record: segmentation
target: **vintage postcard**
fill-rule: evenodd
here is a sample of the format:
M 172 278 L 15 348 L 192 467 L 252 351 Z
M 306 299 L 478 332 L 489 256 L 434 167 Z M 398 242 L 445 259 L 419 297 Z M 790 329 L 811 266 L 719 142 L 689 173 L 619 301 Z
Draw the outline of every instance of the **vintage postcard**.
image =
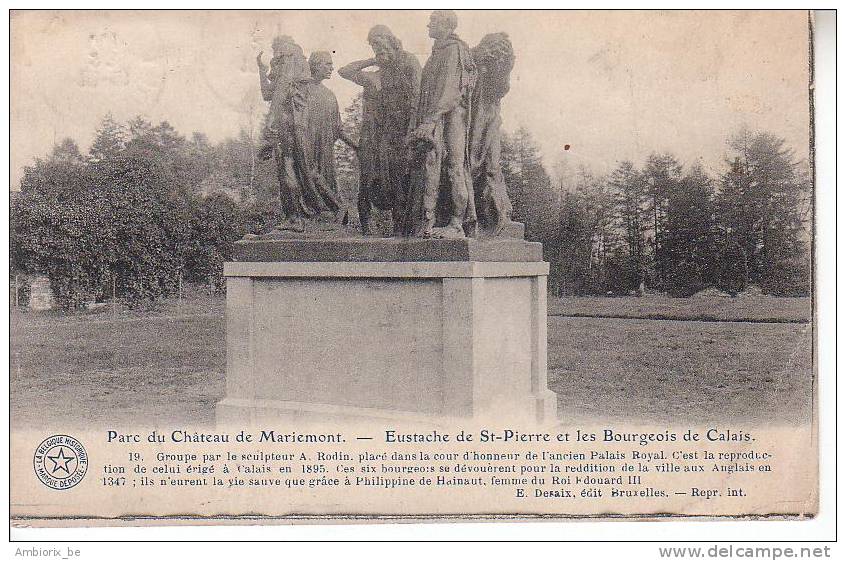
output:
M 10 290 L 11 522 L 12 527 L 444 520 L 674 519 L 678 517 L 805 519 L 819 509 L 817 384 L 815 341 L 813 68 L 814 15 L 805 11 L 129 11 L 11 11 Z

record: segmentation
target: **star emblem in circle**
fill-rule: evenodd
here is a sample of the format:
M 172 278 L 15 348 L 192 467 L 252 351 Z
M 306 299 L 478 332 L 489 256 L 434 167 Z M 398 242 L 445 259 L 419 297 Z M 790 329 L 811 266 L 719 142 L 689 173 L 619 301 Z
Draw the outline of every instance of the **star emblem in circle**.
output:
M 57 455 L 53 456 L 46 456 L 53 463 L 53 467 L 51 471 L 55 474 L 57 471 L 62 470 L 70 475 L 70 471 L 68 467 L 68 463 L 76 459 L 75 455 L 67 456 L 64 455 L 64 448 L 59 446 L 59 451 Z

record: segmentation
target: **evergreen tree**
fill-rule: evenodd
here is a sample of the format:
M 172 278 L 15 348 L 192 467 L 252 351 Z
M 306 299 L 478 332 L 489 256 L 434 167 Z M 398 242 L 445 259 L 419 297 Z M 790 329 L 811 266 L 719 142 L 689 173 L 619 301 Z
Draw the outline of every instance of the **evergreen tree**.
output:
M 138 142 L 146 139 L 152 135 L 153 124 L 139 114 L 128 123 L 129 142 Z
M 809 289 L 810 265 L 805 227 L 804 210 L 810 191 L 810 182 L 791 152 L 785 145 L 784 140 L 766 132 L 754 132 L 745 128 L 730 138 L 729 145 L 733 152 L 734 158 L 722 179 L 717 205 L 722 242 L 727 246 L 736 242 L 746 256 L 749 281 L 758 284 L 766 291 L 779 294 L 807 293 Z
M 77 143 L 72 139 L 68 138 L 64 138 L 61 142 L 54 146 L 49 156 L 48 160 L 52 163 L 61 163 L 73 166 L 78 166 L 84 164 L 84 159 L 82 156 Z
M 609 178 L 609 184 L 614 200 L 616 221 L 620 225 L 623 255 L 620 265 L 623 285 L 630 290 L 637 289 L 645 282 L 647 262 L 645 250 L 644 231 L 646 231 L 644 210 L 647 206 L 647 186 L 643 176 L 630 161 L 623 161 Z
M 553 241 L 558 250 L 558 261 L 554 266 L 560 270 L 563 287 L 562 294 L 590 294 L 622 291 L 621 281 L 622 277 L 619 270 L 619 243 L 613 227 L 614 221 L 614 199 L 603 178 L 595 176 L 583 168 L 578 175 L 574 187 L 563 194 L 559 216 L 558 237 Z
M 554 264 L 561 261 L 558 251 L 559 247 L 556 241 L 559 236 L 559 197 L 544 166 L 540 150 L 527 129 L 521 127 L 512 135 L 503 134 L 502 143 L 501 161 L 506 188 L 513 207 L 512 220 L 525 223 L 525 235 L 527 240 L 543 242 L 544 259 L 553 264 L 550 273 L 550 285 L 555 286 L 559 281 L 559 269 Z
M 668 200 L 670 193 L 676 189 L 682 173 L 682 167 L 673 155 L 653 153 L 648 159 L 643 171 L 646 184 L 647 200 L 647 207 L 646 211 L 649 217 L 649 227 L 652 250 L 653 271 L 654 279 L 653 284 L 658 287 L 664 288 L 669 265 L 665 243 Z
M 127 136 L 126 129 L 127 128 L 115 121 L 111 113 L 107 113 L 102 120 L 100 125 L 95 134 L 95 138 L 89 151 L 89 159 L 94 162 L 97 162 L 117 157 L 125 147 Z
M 591 260 L 591 229 L 586 211 L 582 193 L 574 190 L 566 192 L 562 197 L 559 220 L 558 260 L 555 264 L 560 276 L 559 295 L 576 294 L 583 294 L 588 292 L 590 264 Z
M 717 258 L 715 241 L 713 199 L 714 188 L 711 180 L 700 165 L 694 165 L 668 194 L 667 203 L 666 232 L 664 240 L 665 258 L 668 269 L 667 288 L 670 293 L 677 296 L 688 296 L 716 282 L 715 262 Z
M 527 129 L 521 127 L 512 135 L 503 134 L 502 151 L 503 172 L 509 196 L 513 206 L 513 219 L 526 224 L 526 236 L 528 240 L 539 241 L 553 240 L 556 236 L 558 208 L 557 197 L 553 189 L 551 180 L 544 166 L 540 151 Z

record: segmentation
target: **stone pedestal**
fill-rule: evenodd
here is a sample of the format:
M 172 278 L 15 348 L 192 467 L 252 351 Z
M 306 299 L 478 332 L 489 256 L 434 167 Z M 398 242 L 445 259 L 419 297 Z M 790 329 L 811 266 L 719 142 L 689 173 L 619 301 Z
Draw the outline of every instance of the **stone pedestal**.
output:
M 218 423 L 254 424 L 272 422 L 372 420 L 439 422 L 452 418 L 515 419 L 551 424 L 556 418 L 556 395 L 547 388 L 547 327 L 546 286 L 548 264 L 540 260 L 540 245 L 522 241 L 354 239 L 327 242 L 288 240 L 238 242 L 236 252 L 239 261 L 224 264 L 227 281 L 227 397 L 217 405 Z

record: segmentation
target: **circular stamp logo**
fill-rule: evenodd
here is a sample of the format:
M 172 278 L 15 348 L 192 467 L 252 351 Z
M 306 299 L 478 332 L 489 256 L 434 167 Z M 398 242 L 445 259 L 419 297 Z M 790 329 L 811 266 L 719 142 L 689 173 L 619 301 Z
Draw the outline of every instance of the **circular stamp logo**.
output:
M 78 484 L 85 476 L 88 466 L 88 456 L 84 447 L 76 438 L 65 435 L 53 435 L 41 442 L 36 449 L 34 457 L 34 469 L 37 477 L 45 486 L 58 490 L 63 490 L 71 488 Z

